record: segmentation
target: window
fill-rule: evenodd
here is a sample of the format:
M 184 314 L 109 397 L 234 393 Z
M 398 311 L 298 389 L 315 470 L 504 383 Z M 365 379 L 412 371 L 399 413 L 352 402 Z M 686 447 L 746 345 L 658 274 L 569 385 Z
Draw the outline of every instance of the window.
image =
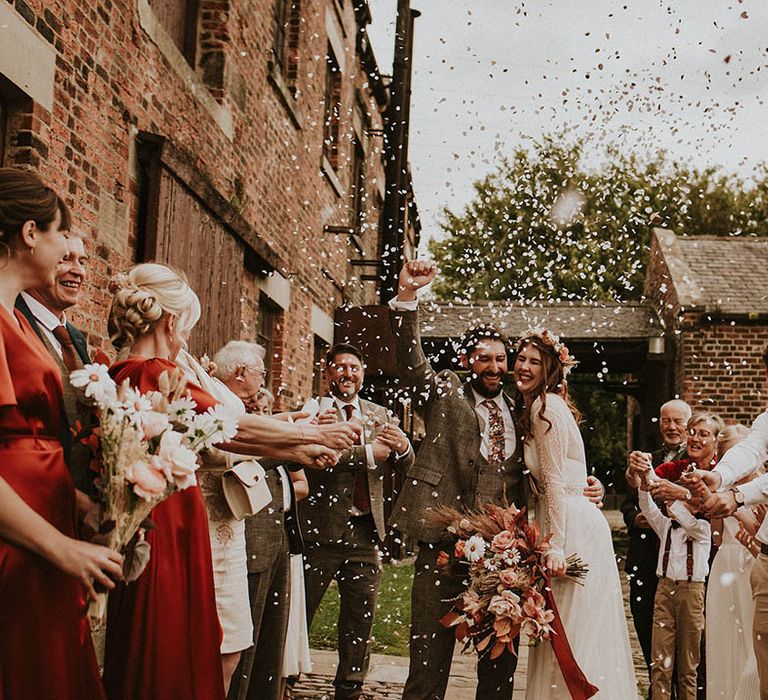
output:
M 325 94 L 325 106 L 323 144 L 323 154 L 334 169 L 338 169 L 339 161 L 340 123 L 341 117 L 341 93 L 342 81 L 340 68 L 337 60 L 330 45 L 328 45 L 327 54 L 327 64 Z
M 298 75 L 298 59 L 300 16 L 300 0 L 276 0 L 274 7 L 274 31 L 272 52 L 274 67 L 282 77 L 288 90 L 295 95 Z
M 353 150 L 351 182 L 351 219 L 350 224 L 357 235 L 364 235 L 366 228 L 367 215 L 366 206 L 366 188 L 365 155 L 362 145 L 357 137 L 353 138 Z
M 192 68 L 196 66 L 198 30 L 199 0 L 149 0 L 149 4 L 163 27 Z
M 318 336 L 314 336 L 313 374 L 312 395 L 319 396 L 323 394 L 324 386 L 325 360 L 326 353 L 329 349 L 329 344 L 324 340 Z
M 280 308 L 269 299 L 266 295 L 262 293 L 259 298 L 257 327 L 256 332 L 256 342 L 264 347 L 266 352 L 265 359 L 265 367 L 271 373 L 275 366 L 275 358 L 277 334 L 277 327 L 280 320 L 281 313 Z M 270 380 L 274 380 L 275 376 L 270 376 Z

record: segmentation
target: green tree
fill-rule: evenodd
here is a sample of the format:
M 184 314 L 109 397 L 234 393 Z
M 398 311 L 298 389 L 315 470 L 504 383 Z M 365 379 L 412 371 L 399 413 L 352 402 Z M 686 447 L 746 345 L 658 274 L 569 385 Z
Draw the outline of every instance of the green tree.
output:
M 678 162 L 671 162 L 662 151 L 646 161 L 611 146 L 605 147 L 600 167 L 589 169 L 583 165 L 583 144 L 563 134 L 549 135 L 530 150 L 521 149 L 475 185 L 475 196 L 460 214 L 444 209 L 443 234 L 430 242 L 430 253 L 438 264 L 441 274 L 434 291 L 440 299 L 591 300 L 624 300 L 640 297 L 652 226 L 661 226 L 686 235 L 768 235 L 768 169 L 763 165 L 751 185 L 714 167 L 700 170 Z
M 475 196 L 460 214 L 444 209 L 443 234 L 430 242 L 430 252 L 441 272 L 433 290 L 442 300 L 637 300 L 641 295 L 652 227 L 667 227 L 679 235 L 768 236 L 768 168 L 761 166 L 750 183 L 712 167 L 702 170 L 669 159 L 663 151 L 645 160 L 612 146 L 605 147 L 598 167 L 584 166 L 584 144 L 560 132 L 546 137 L 528 150 L 521 149 L 475 185 Z M 621 482 L 626 446 L 626 398 L 606 389 L 603 381 L 576 373 L 572 382 L 577 403 L 585 416 L 582 428 L 588 460 L 604 483 Z

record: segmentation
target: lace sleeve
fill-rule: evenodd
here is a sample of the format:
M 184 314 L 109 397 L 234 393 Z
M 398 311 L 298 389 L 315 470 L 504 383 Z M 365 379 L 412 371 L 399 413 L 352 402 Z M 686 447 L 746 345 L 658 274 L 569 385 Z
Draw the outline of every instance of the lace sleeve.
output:
M 565 508 L 566 487 L 565 468 L 568 443 L 568 423 L 569 412 L 566 405 L 559 397 L 549 394 L 545 413 L 546 421 L 538 416 L 542 402 L 538 398 L 532 408 L 532 427 L 535 446 L 543 483 L 543 489 L 546 495 L 546 507 L 545 518 L 551 535 L 550 544 L 552 553 L 564 557 L 566 517 Z

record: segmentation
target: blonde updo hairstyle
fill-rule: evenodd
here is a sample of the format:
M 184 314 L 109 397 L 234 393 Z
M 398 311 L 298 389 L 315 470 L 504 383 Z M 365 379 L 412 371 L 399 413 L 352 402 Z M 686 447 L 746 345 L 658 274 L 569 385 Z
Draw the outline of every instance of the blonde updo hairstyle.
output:
M 188 284 L 185 275 L 165 265 L 154 263 L 144 263 L 136 266 L 124 274 L 117 275 L 110 284 L 110 289 L 114 294 L 109 316 L 108 329 L 112 344 L 120 354 L 125 354 L 138 338 L 149 333 L 165 314 L 177 316 L 179 333 L 184 333 L 192 329 L 200 318 L 201 310 L 198 297 Z

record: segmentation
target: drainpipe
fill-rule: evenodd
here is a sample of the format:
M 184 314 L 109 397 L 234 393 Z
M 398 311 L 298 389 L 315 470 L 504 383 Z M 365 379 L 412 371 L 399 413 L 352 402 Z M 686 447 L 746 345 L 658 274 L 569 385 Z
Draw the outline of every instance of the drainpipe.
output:
M 410 0 L 398 0 L 398 5 L 390 102 L 384 115 L 385 121 L 386 186 L 383 215 L 381 269 L 380 303 L 385 304 L 397 294 L 398 280 L 403 261 L 407 197 L 409 187 L 408 168 L 408 149 L 414 19 L 421 15 L 419 11 L 410 9 Z

